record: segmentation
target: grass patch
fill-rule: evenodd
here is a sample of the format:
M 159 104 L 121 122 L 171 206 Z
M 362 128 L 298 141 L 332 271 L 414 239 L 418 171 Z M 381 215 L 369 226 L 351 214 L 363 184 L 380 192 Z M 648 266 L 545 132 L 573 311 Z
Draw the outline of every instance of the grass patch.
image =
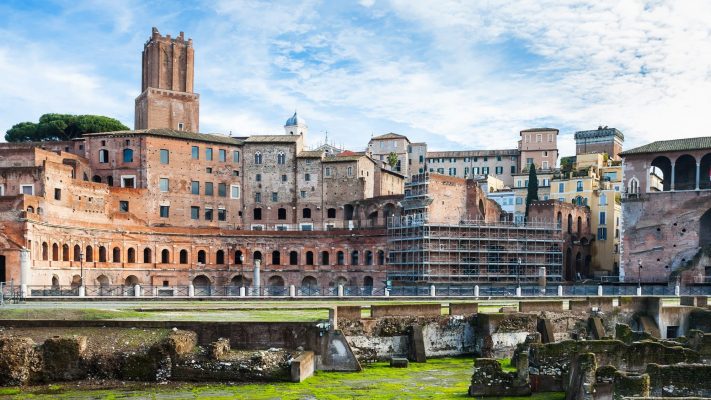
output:
M 511 359 L 509 358 L 505 358 L 501 359 L 498 359 L 498 361 L 501 366 L 503 371 L 506 372 L 516 372 L 517 368 L 513 365 L 512 366 Z

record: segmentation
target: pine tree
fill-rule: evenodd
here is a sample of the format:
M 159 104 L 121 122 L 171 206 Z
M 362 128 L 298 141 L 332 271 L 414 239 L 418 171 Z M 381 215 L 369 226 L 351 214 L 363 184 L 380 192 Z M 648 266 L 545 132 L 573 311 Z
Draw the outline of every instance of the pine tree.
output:
M 529 171 L 528 183 L 526 201 L 525 219 L 528 220 L 529 208 L 531 202 L 539 200 L 538 195 L 538 182 L 536 170 L 534 164 L 530 164 Z

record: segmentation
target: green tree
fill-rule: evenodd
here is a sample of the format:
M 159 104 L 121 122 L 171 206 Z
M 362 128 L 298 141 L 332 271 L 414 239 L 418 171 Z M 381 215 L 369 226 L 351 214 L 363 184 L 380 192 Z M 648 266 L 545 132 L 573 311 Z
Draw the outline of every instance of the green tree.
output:
M 398 162 L 398 157 L 396 153 L 394 152 L 390 152 L 387 157 L 387 162 L 393 170 L 396 166 Z
M 5 140 L 8 142 L 25 142 L 58 141 L 69 140 L 80 137 L 85 134 L 90 133 L 120 131 L 130 129 L 117 120 L 109 117 L 94 115 L 81 115 L 59 114 L 50 113 L 41 116 L 38 123 L 28 122 L 21 122 L 16 124 L 6 131 Z
M 526 220 L 528 219 L 529 207 L 531 202 L 539 200 L 538 193 L 538 183 L 536 170 L 534 164 L 530 164 L 528 182 L 526 201 L 526 205 L 525 216 Z

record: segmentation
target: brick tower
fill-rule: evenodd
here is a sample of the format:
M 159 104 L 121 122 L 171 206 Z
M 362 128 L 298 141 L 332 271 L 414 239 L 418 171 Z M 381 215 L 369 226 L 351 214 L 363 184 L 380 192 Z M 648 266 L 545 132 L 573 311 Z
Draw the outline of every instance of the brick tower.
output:
M 199 94 L 193 93 L 194 67 L 194 50 L 192 46 L 192 38 L 185 41 L 183 31 L 174 39 L 169 35 L 161 36 L 157 28 L 153 27 L 150 39 L 146 42 L 142 55 L 142 92 L 135 100 L 135 129 L 169 128 L 176 130 L 199 132 Z

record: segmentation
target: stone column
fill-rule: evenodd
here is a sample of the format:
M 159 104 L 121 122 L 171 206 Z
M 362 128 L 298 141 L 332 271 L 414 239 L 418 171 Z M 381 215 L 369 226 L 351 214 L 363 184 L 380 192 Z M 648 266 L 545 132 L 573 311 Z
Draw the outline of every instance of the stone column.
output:
M 700 190 L 700 162 L 697 162 L 696 165 L 696 183 L 695 190 Z
M 430 296 L 432 297 L 436 297 L 436 288 L 434 284 L 430 286 Z
M 256 290 L 256 294 L 258 297 L 261 293 L 260 288 L 261 288 L 260 275 L 261 260 L 255 260 L 254 262 L 253 283 L 254 289 Z
M 137 284 L 134 287 L 134 296 L 136 297 L 140 297 L 141 295 L 141 286 Z
M 671 176 L 670 191 L 674 191 L 675 189 L 675 165 L 673 162 L 671 165 Z
M 30 251 L 26 249 L 22 249 L 20 252 L 20 288 L 22 297 L 27 297 L 29 293 L 28 291 L 28 287 L 30 276 Z
M 195 295 L 195 289 L 193 284 L 189 284 L 188 289 L 188 297 L 194 297 Z

